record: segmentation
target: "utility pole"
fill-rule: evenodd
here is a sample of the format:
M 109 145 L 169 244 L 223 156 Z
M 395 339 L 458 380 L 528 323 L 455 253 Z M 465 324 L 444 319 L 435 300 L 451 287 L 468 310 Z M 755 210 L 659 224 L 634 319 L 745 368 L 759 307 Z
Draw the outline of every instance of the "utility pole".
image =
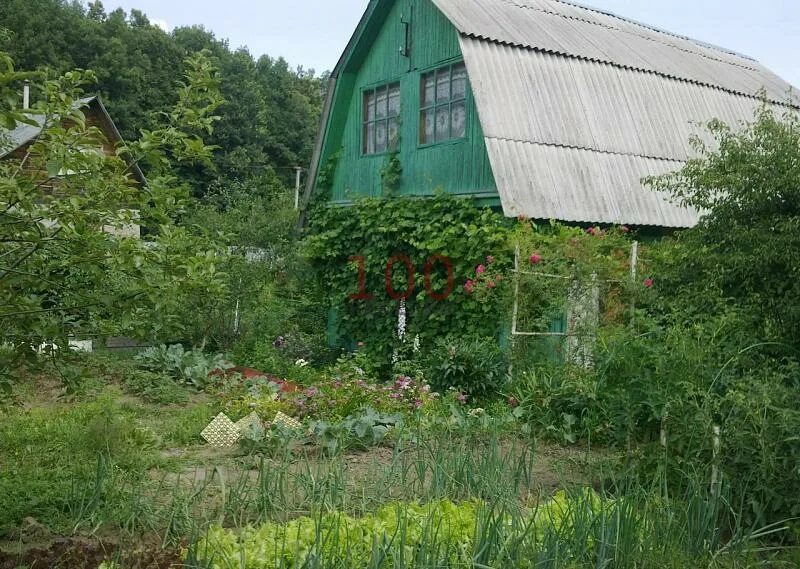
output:
M 301 174 L 304 168 L 300 167 L 295 167 L 296 173 L 295 199 L 295 210 L 299 210 L 300 195 L 301 179 Z

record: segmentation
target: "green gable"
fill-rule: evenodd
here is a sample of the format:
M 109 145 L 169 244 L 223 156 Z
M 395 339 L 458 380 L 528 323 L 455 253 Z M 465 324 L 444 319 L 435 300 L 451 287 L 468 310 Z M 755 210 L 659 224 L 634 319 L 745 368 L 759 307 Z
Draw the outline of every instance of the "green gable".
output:
M 431 195 L 437 188 L 455 194 L 480 196 L 495 206 L 500 203 L 472 93 L 468 88 L 466 104 L 466 135 L 462 139 L 426 145 L 420 144 L 420 82 L 423 74 L 439 67 L 462 59 L 457 31 L 443 14 L 428 0 L 373 0 L 363 22 L 336 72 L 336 85 L 327 120 L 319 165 L 323 169 L 335 154 L 336 172 L 325 189 L 334 202 L 346 202 L 358 197 L 383 195 L 381 173 L 390 158 L 389 154 L 364 155 L 362 151 L 363 103 L 365 90 L 389 83 L 400 82 L 400 126 L 398 158 L 403 171 L 395 195 Z

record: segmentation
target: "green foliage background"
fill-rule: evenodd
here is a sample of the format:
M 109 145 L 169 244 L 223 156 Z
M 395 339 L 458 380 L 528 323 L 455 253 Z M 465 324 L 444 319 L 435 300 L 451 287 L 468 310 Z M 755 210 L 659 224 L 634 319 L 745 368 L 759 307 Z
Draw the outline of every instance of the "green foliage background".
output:
M 294 185 L 294 167 L 309 165 L 322 105 L 326 81 L 312 70 L 293 68 L 284 60 L 264 56 L 257 59 L 244 49 L 232 50 L 227 43 L 201 27 L 182 27 L 167 33 L 150 22 L 142 12 L 133 9 L 128 15 L 121 8 L 107 13 L 99 1 L 84 4 L 65 0 L 4 0 L 0 5 L 0 27 L 10 31 L 0 38 L 0 50 L 8 52 L 19 69 L 57 75 L 75 69 L 92 69 L 96 74 L 95 88 L 101 95 L 124 138 L 131 140 L 138 138 L 140 130 L 154 128 L 153 113 L 170 107 L 177 102 L 173 82 L 185 72 L 184 58 L 189 54 L 208 49 L 220 71 L 222 96 L 228 101 L 220 110 L 221 119 L 205 142 L 216 147 L 213 165 L 185 167 L 181 174 L 190 180 L 194 194 L 202 197 L 214 187 L 225 187 L 230 181 L 251 181 L 249 193 L 260 193 L 277 184 Z M 33 81 L 33 100 L 42 97 L 41 85 Z

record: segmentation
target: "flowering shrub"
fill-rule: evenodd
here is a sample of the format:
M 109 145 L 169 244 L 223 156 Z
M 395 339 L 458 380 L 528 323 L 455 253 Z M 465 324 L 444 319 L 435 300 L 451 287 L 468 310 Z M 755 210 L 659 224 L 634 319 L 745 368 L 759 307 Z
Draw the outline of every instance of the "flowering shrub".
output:
M 636 304 L 639 297 L 654 285 L 653 277 L 645 275 L 636 283 L 630 279 L 632 243 L 635 238 L 627 226 L 603 228 L 593 226 L 585 230 L 556 223 L 540 226 L 524 219 L 518 226 L 512 238 L 520 253 L 520 299 L 518 307 L 518 330 L 529 332 L 549 332 L 551 327 L 573 314 L 573 325 L 591 326 L 623 323 L 627 308 Z M 599 322 L 587 309 L 594 295 L 595 290 L 601 311 Z M 637 269 L 644 270 L 644 261 L 647 257 L 647 249 L 640 245 Z
M 319 419 L 345 419 L 368 406 L 382 413 L 410 413 L 422 408 L 436 397 L 429 386 L 406 376 L 399 376 L 394 383 L 386 385 L 373 384 L 361 379 L 331 380 L 295 394 L 287 394 L 287 400 L 292 403 L 298 416 Z
M 505 280 L 505 276 L 496 263 L 494 256 L 490 255 L 485 258 L 485 264 L 481 264 L 476 267 L 475 276 L 471 278 L 465 283 L 464 288 L 465 293 L 472 296 L 480 302 L 484 302 L 490 299 L 492 294 L 496 295 L 501 284 Z
M 430 404 L 437 396 L 428 385 L 407 376 L 399 376 L 390 384 L 378 384 L 368 381 L 365 376 L 355 372 L 323 379 L 315 385 L 302 389 L 283 389 L 284 384 L 275 379 L 257 378 L 226 382 L 216 396 L 222 400 L 223 408 L 232 419 L 239 419 L 255 411 L 263 420 L 270 420 L 278 411 L 302 419 L 327 420 L 341 420 L 354 415 L 368 407 L 385 414 L 403 414 L 412 413 Z

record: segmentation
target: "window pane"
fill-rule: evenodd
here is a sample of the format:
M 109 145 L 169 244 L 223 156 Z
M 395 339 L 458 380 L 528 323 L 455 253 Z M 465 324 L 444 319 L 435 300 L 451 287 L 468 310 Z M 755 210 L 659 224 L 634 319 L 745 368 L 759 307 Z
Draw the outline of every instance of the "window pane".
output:
M 444 105 L 436 109 L 435 122 L 435 138 L 436 142 L 450 139 L 450 117 L 448 105 Z
M 388 121 L 387 146 L 387 149 L 391 151 L 397 150 L 399 141 L 399 120 L 396 118 L 390 118 Z
M 380 119 L 386 117 L 387 109 L 387 89 L 384 87 L 377 89 L 376 102 L 376 118 Z
M 435 73 L 429 73 L 422 76 L 422 89 L 421 98 L 422 106 L 428 106 L 434 103 L 435 97 Z
M 366 91 L 364 97 L 364 117 L 365 121 L 374 120 L 375 116 L 375 91 Z
M 388 116 L 398 116 L 400 113 L 400 90 L 399 85 L 395 84 L 389 88 L 388 111 Z
M 464 99 L 466 96 L 467 74 L 465 66 L 463 63 L 453 66 L 452 81 L 452 100 Z
M 451 137 L 455 139 L 464 137 L 466 133 L 466 106 L 464 101 L 453 103 L 451 107 L 451 122 L 452 128 Z
M 434 140 L 434 109 L 430 109 L 425 111 L 422 111 L 420 121 L 420 140 L 422 144 L 433 142 Z
M 375 123 L 369 123 L 365 125 L 364 130 L 365 150 L 365 154 L 371 154 L 375 153 Z
M 387 147 L 387 126 L 385 121 L 380 121 L 375 124 L 375 152 L 380 153 L 385 151 Z
M 448 67 L 437 71 L 436 99 L 437 103 L 450 100 L 450 72 Z

